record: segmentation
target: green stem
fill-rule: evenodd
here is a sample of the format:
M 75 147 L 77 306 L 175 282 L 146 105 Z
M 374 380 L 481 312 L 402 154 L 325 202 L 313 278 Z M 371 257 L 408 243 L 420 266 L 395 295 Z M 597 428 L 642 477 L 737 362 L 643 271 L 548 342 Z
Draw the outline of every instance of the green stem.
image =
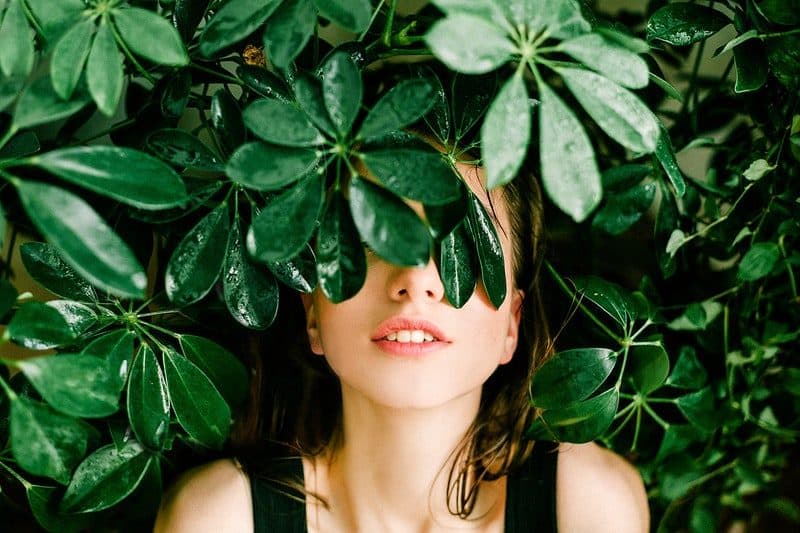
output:
M 641 405 L 648 414 L 666 431 L 670 426 L 670 424 L 662 419 L 648 404 L 643 398 L 641 404 Z
M 603 442 L 609 443 L 626 427 L 631 418 L 636 412 L 634 409 L 627 409 L 634 406 L 634 403 L 627 405 L 625 410 L 619 412 L 618 415 L 624 413 L 628 414 L 619 424 L 617 428 L 610 434 L 603 437 Z M 615 420 L 618 418 L 615 416 Z
M 638 444 L 638 440 L 640 432 L 642 417 L 642 409 L 640 408 L 636 410 L 636 419 L 633 439 L 632 441 L 630 450 L 635 451 Z M 645 405 L 644 403 L 640 405 Z
M 689 102 L 696 93 L 697 78 L 702 57 L 705 47 L 706 41 L 702 41 L 699 45 L 693 66 L 690 80 L 690 84 L 685 94 L 683 103 L 679 113 L 682 116 L 689 112 Z
M 13 254 L 15 247 L 15 243 L 17 236 L 18 232 L 16 224 L 11 227 L 12 229 L 11 236 L 8 243 L 8 248 L 5 261 L 4 270 L 5 268 L 4 276 L 8 279 L 11 275 L 11 262 Z
M 179 334 L 157 325 L 149 322 L 143 322 L 140 326 L 153 329 L 160 332 L 172 337 L 176 339 L 180 338 L 180 334 Z M 163 348 L 163 344 L 159 346 Z
M 197 63 L 193 62 L 189 64 L 191 68 L 216 76 L 222 80 L 235 84 L 240 85 L 244 85 L 243 81 L 237 77 L 227 74 L 223 74 L 219 72 L 209 68 L 203 66 Z
M 364 39 L 369 30 L 370 30 L 376 19 L 386 0 L 380 0 L 377 6 L 373 11 L 372 15 L 369 22 L 367 26 L 362 33 L 358 36 L 357 41 L 360 42 Z
M 378 59 L 386 59 L 395 57 L 406 56 L 431 56 L 432 54 L 429 48 L 425 47 L 420 48 L 410 49 L 394 49 L 378 54 Z
M 152 76 L 138 61 L 133 55 L 127 46 L 127 45 L 115 26 L 107 17 L 105 23 L 109 25 L 117 43 L 122 50 L 124 54 L 145 79 L 154 85 L 156 84 L 156 80 Z
M 0 375 L 0 386 L 6 394 L 9 399 L 13 401 L 17 399 L 17 395 L 5 380 Z M 8 366 L 5 360 L 1 361 Z
M 165 351 L 167 348 L 167 346 L 161 342 L 141 325 L 137 323 L 133 326 L 139 333 L 146 337 L 158 347 L 161 351 Z
M 614 417 L 615 420 L 623 416 L 634 409 L 636 407 L 636 403 L 635 402 L 631 402 L 626 406 L 622 409 L 617 412 L 617 413 Z M 619 396 L 622 397 L 622 394 Z
M 634 341 L 642 332 L 653 324 L 653 322 L 649 319 L 647 319 L 643 325 L 635 332 L 629 337 L 631 341 Z
M 781 32 L 773 33 L 769 34 L 757 35 L 756 38 L 763 40 L 782 37 L 800 34 L 800 28 L 796 29 Z
M 0 466 L 4 469 L 14 478 L 21 484 L 25 487 L 26 490 L 30 488 L 32 484 L 23 478 L 14 470 L 7 465 L 2 461 L 0 461 Z
M 797 285 L 793 270 L 791 265 L 788 259 L 788 255 L 785 248 L 784 244 L 785 234 L 781 235 L 778 241 L 778 245 L 785 262 L 786 267 L 793 298 L 796 302 L 798 299 L 798 294 Z
M 726 221 L 749 190 L 756 182 L 750 182 L 744 189 L 737 198 L 731 207 L 725 213 L 715 220 L 710 223 L 702 229 L 688 236 L 684 237 L 682 246 L 683 245 L 697 237 L 706 235 L 712 228 Z
M 388 48 L 391 46 L 391 37 L 392 29 L 396 7 L 396 0 L 390 0 L 388 10 L 386 17 L 386 20 L 382 34 L 381 40 L 384 46 Z
M 21 5 L 26 16 L 31 24 L 34 28 L 38 35 L 42 37 L 43 40 L 47 41 L 43 30 L 35 16 L 32 11 L 27 4 L 27 0 L 21 0 Z

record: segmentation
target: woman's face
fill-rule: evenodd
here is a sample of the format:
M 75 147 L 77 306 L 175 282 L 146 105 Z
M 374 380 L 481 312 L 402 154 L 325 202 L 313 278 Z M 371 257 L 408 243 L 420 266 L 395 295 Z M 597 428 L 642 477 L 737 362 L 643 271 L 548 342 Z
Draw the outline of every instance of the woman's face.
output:
M 343 392 L 351 390 L 378 404 L 395 408 L 430 408 L 469 394 L 479 395 L 483 384 L 499 365 L 510 361 L 517 344 L 522 292 L 513 287 L 512 258 L 508 213 L 500 189 L 491 192 L 495 215 L 500 219 L 495 222 L 503 246 L 508 296 L 498 310 L 493 307 L 479 281 L 473 295 L 462 308 L 456 309 L 447 301 L 435 264 L 431 260 L 426 267 L 401 267 L 386 262 L 373 254 L 368 254 L 368 267 L 365 284 L 355 296 L 335 305 L 318 290 L 304 300 L 307 312 L 307 330 L 312 351 L 324 356 L 343 384 Z M 492 213 L 482 187 L 483 173 L 471 165 L 458 165 L 464 180 Z M 412 203 L 412 207 L 421 215 L 421 205 Z

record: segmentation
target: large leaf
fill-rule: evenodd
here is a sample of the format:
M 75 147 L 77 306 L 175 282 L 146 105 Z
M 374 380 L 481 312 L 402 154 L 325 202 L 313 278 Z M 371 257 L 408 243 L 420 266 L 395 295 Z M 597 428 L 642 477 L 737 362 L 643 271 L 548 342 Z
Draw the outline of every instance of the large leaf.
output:
M 465 218 L 448 234 L 442 239 L 440 244 L 439 271 L 445 294 L 449 302 L 456 308 L 462 308 L 471 297 L 474 292 L 479 274 L 479 266 L 475 248 L 469 228 L 469 223 Z
M 255 101 L 246 108 L 243 114 L 244 124 L 262 140 L 283 146 L 304 147 L 313 146 L 321 143 L 324 138 L 302 110 L 294 105 L 286 103 L 273 99 L 261 99 Z
M 51 61 L 50 66 L 53 88 L 61 99 L 67 100 L 71 97 L 77 85 L 90 51 L 91 39 L 95 31 L 95 23 L 90 20 L 84 20 L 71 28 L 56 44 Z
M 399 198 L 385 189 L 362 178 L 355 178 L 350 182 L 349 195 L 350 208 L 354 222 L 362 238 L 379 256 L 392 263 L 405 266 L 424 266 L 429 262 L 431 241 L 427 226 L 422 222 L 414 211 Z
M 534 425 L 539 433 L 533 432 L 532 438 L 554 438 L 561 442 L 583 443 L 597 439 L 610 426 L 617 411 L 619 399 L 619 391 L 613 387 L 598 395 L 563 408 L 546 410 L 542 415 L 540 421 Z
M 495 307 L 499 308 L 505 299 L 507 290 L 504 255 L 501 243 L 492 219 L 483 204 L 475 195 L 470 193 L 468 200 L 468 215 L 469 225 L 476 248 L 481 270 L 481 277 L 483 286 L 489 299 Z
M 128 247 L 84 200 L 62 189 L 35 182 L 16 182 L 16 186 L 26 212 L 36 226 L 49 241 L 58 248 L 66 262 L 95 286 L 119 296 L 133 298 L 143 298 L 147 280 L 144 270 Z
M 637 89 L 645 87 L 648 83 L 649 77 L 649 70 L 646 61 L 635 53 L 622 46 L 608 40 L 599 34 L 591 33 L 563 42 L 560 47 L 564 52 L 610 79 L 628 88 Z
M 343 51 L 337 51 L 330 56 L 322 66 L 322 80 L 323 98 L 328 114 L 338 133 L 342 136 L 349 131 L 361 106 L 363 89 L 361 77 L 358 67 L 349 54 Z
M 63 260 L 59 251 L 51 244 L 40 242 L 25 242 L 20 247 L 20 256 L 29 276 L 50 292 L 62 297 L 80 301 L 95 301 L 97 297 L 91 285 Z
M 124 42 L 133 53 L 158 64 L 173 66 L 186 66 L 189 62 L 189 56 L 176 28 L 161 16 L 149 10 L 132 7 L 112 10 L 114 22 Z
M 577 222 L 583 221 L 601 200 L 602 192 L 600 176 L 592 147 L 584 128 L 572 112 L 553 91 L 542 83 L 539 87 L 541 99 L 539 115 L 540 145 L 542 180 L 545 190 L 554 203 Z
M 483 18 L 471 14 L 456 13 L 436 22 L 424 37 L 435 56 L 451 69 L 462 73 L 479 74 L 493 70 L 510 60 L 515 48 L 512 42 L 507 38 L 504 30 Z
M 130 377 L 127 388 L 127 397 L 126 401 L 127 413 L 131 428 L 139 441 L 148 449 L 159 450 L 163 447 L 168 433 L 170 416 L 170 404 L 165 379 L 158 361 L 153 351 L 147 344 L 143 344 L 137 354 L 130 372 Z
M 341 191 L 337 190 L 330 195 L 322 216 L 317 236 L 317 256 L 316 269 L 320 287 L 328 299 L 335 303 L 345 300 L 356 294 L 363 284 L 366 276 L 366 259 L 359 235 L 348 206 L 347 201 Z
M 231 0 L 215 13 L 204 28 L 199 40 L 201 54 L 207 57 L 211 57 L 231 45 L 245 38 L 263 24 L 266 20 L 280 4 L 280 0 Z
M 316 13 L 311 0 L 284 0 L 268 20 L 263 36 L 264 47 L 272 64 L 281 69 L 287 68 L 303 49 L 314 32 L 316 25 Z
M 264 191 L 276 190 L 296 181 L 313 169 L 317 163 L 319 157 L 313 150 L 278 146 L 257 142 L 253 142 L 241 146 L 231 157 L 228 163 L 226 171 L 229 177 L 234 181 L 246 187 Z
M 211 289 L 219 277 L 222 267 L 229 237 L 230 227 L 228 205 L 223 202 L 199 221 L 184 237 L 171 256 L 165 272 L 165 289 L 169 300 L 180 306 L 191 304 L 203 298 Z
M 226 439 L 230 427 L 231 412 L 226 402 L 209 379 L 201 370 L 185 357 L 170 350 L 164 351 L 164 362 L 169 395 L 177 420 L 192 440 L 210 448 L 220 448 Z
M 240 406 L 248 395 L 249 372 L 236 356 L 220 345 L 208 339 L 192 335 L 181 335 L 179 342 L 186 357 L 201 369 L 232 408 Z
M 152 156 L 131 148 L 108 146 L 88 146 L 54 150 L 28 159 L 29 163 L 43 168 L 67 181 L 140 209 L 156 210 L 178 206 L 189 201 L 186 189 L 180 177 L 168 166 Z
M 729 19 L 718 10 L 702 5 L 681 2 L 669 4 L 661 8 L 652 15 L 648 21 L 647 28 L 647 40 L 658 40 L 678 46 L 685 46 L 703 40 L 717 32 L 730 23 Z
M 65 414 L 85 418 L 99 418 L 111 415 L 119 409 L 119 390 L 117 386 L 117 379 L 105 360 L 90 355 L 78 354 L 62 354 L 55 356 L 46 356 L 26 359 L 18 362 L 17 366 L 46 401 L 55 409 Z
M 95 451 L 84 460 L 77 469 L 65 493 L 60 506 L 62 510 L 72 512 L 93 512 L 109 508 L 128 496 L 139 484 L 156 458 L 145 451 L 139 443 L 130 439 L 121 450 L 112 444 L 107 445 Z
M 32 71 L 35 55 L 33 33 L 29 25 L 24 11 L 23 0 L 8 0 L 8 6 L 0 24 L 0 70 L 7 77 L 25 77 Z
M 319 11 L 321 15 L 338 24 L 343 28 L 352 32 L 361 32 L 366 28 L 370 21 L 372 11 L 372 7 L 369 0 L 312 0 Z
M 530 140 L 531 116 L 531 107 L 522 74 L 515 74 L 506 83 L 490 106 L 481 130 L 482 154 L 487 176 L 487 188 L 491 189 L 509 182 L 516 176 L 525 157 Z
M 363 162 L 385 187 L 399 196 L 418 201 L 430 205 L 443 205 L 458 199 L 461 193 L 461 185 L 453 170 L 440 153 L 431 149 L 423 150 L 400 148 L 390 149 L 372 150 L 363 152 Z
M 498 86 L 497 74 L 492 73 L 481 75 L 471 75 L 455 74 L 451 86 L 451 93 L 450 103 L 452 107 L 452 119 L 454 126 L 456 140 L 462 139 L 480 120 L 486 112 L 497 92 Z
M 537 370 L 531 383 L 531 402 L 537 407 L 545 409 L 556 409 L 568 406 L 584 400 L 597 390 L 610 374 L 616 364 L 618 353 L 604 348 L 579 348 L 560 352 L 549 360 Z
M 106 18 L 102 20 L 96 34 L 88 57 L 86 73 L 89 91 L 101 112 L 107 116 L 113 116 L 117 109 L 122 93 L 124 78 L 122 60 L 109 23 Z
M 45 304 L 56 309 L 63 317 L 73 332 L 74 337 L 81 336 L 98 323 L 99 317 L 95 309 L 85 304 L 76 301 L 68 300 L 50 300 Z M 101 308 L 106 319 L 114 314 Z
M 87 95 L 74 95 L 72 100 L 66 101 L 62 100 L 54 90 L 50 78 L 45 76 L 34 81 L 22 93 L 17 103 L 13 119 L 13 128 L 18 129 L 28 128 L 38 125 L 66 118 L 75 113 L 87 104 L 89 100 Z
M 21 306 L 8 325 L 6 333 L 11 340 L 27 348 L 37 350 L 48 349 L 56 346 L 70 344 L 75 338 L 73 330 L 57 309 L 40 302 L 31 301 Z
M 235 320 L 244 326 L 253 329 L 264 329 L 271 325 L 277 315 L 279 298 L 278 285 L 272 273 L 262 266 L 253 264 L 247 256 L 240 226 L 237 220 L 231 229 L 223 270 L 223 293 L 226 306 Z
M 669 359 L 662 344 L 655 345 L 635 345 L 631 347 L 628 357 L 628 365 L 626 369 L 626 375 L 640 394 L 646 395 L 663 385 L 669 372 Z
M 129 373 L 134 351 L 134 341 L 135 335 L 125 329 L 117 329 L 100 336 L 84 347 L 81 353 L 104 359 L 108 366 L 109 375 L 115 380 L 116 390 L 121 391 L 127 379 Z
M 188 168 L 212 172 L 224 171 L 224 165 L 198 137 L 180 129 L 165 128 L 154 131 L 146 139 L 147 147 L 159 158 L 181 168 Z M 153 186 L 160 183 L 153 183 Z
M 429 111 L 433 103 L 434 90 L 430 83 L 423 79 L 412 79 L 400 82 L 381 97 L 367 115 L 359 130 L 358 137 L 368 139 L 392 132 L 416 121 Z

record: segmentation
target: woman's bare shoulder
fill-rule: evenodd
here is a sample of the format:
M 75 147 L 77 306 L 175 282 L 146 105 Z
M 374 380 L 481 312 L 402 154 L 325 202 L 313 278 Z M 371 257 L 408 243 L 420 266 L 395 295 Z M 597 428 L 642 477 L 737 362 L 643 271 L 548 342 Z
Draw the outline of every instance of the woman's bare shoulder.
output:
M 248 479 L 234 459 L 220 459 L 185 472 L 164 496 L 154 527 L 154 533 L 204 533 L 253 533 L 252 511 L 252 503 Z
M 559 530 L 567 532 L 589 532 L 642 533 L 649 531 L 649 509 L 643 482 L 637 470 L 622 457 L 593 443 L 581 444 L 560 444 L 557 477 L 557 505 Z

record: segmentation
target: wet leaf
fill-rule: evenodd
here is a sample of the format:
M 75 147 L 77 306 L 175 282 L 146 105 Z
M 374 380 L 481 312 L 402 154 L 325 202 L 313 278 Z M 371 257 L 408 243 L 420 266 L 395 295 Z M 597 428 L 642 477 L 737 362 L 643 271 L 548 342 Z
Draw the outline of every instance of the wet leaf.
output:
M 301 147 L 310 147 L 321 143 L 325 139 L 302 110 L 294 105 L 286 103 L 273 99 L 259 99 L 249 105 L 243 113 L 244 124 L 258 137 L 265 141 L 282 146 Z
M 468 205 L 467 195 L 462 182 L 461 184 L 459 196 L 455 201 L 442 205 L 424 205 L 425 215 L 431 235 L 436 240 L 441 240 L 449 234 L 467 217 Z
M 421 77 L 425 79 L 431 88 L 432 94 L 430 98 L 430 110 L 424 117 L 425 122 L 440 144 L 446 145 L 450 139 L 452 126 L 452 120 L 450 108 L 448 101 L 447 95 L 439 77 L 430 69 L 421 69 L 419 73 Z
M 190 42 L 196 31 L 199 24 L 202 20 L 208 6 L 211 0 L 175 0 L 175 5 L 172 18 L 175 26 L 178 30 L 184 42 Z
M 439 272 L 447 300 L 456 308 L 462 308 L 474 293 L 480 271 L 479 261 L 476 255 L 475 245 L 470 232 L 468 220 L 464 219 L 441 240 L 439 246 L 440 251 L 439 258 Z
M 343 51 L 337 51 L 330 56 L 322 66 L 322 95 L 329 116 L 339 135 L 344 135 L 349 131 L 361 106 L 363 89 L 361 77 L 358 67 L 348 54 Z
M 106 19 L 102 19 L 96 34 L 88 57 L 86 73 L 89 91 L 101 112 L 108 117 L 113 116 L 116 112 L 122 93 L 124 78 L 122 60 L 109 23 Z
M 146 344 L 142 344 L 134 359 L 127 388 L 127 396 L 126 401 L 127 415 L 131 428 L 139 442 L 148 449 L 161 451 L 168 433 L 170 417 L 170 403 L 165 379 L 160 365 L 152 349 Z
M 237 68 L 237 75 L 244 83 L 247 87 L 262 96 L 279 100 L 285 103 L 291 103 L 293 99 L 284 81 L 265 68 L 258 66 L 245 64 Z
M 124 329 L 117 329 L 100 336 L 84 347 L 81 353 L 104 359 L 108 366 L 109 375 L 115 379 L 117 393 L 121 391 L 129 374 L 134 352 L 134 334 Z
M 657 188 L 656 183 L 648 182 L 629 188 L 621 193 L 608 195 L 606 203 L 596 214 L 592 221 L 592 226 L 612 235 L 622 234 L 640 219 L 650 207 L 654 200 Z
M 531 109 L 526 88 L 521 74 L 515 74 L 503 87 L 490 106 L 481 130 L 482 155 L 487 177 L 487 188 L 491 189 L 510 182 L 517 174 L 525 157 L 530 141 L 531 117 Z
M 278 261 L 268 262 L 267 266 L 277 279 L 289 287 L 297 291 L 305 293 L 311 293 L 317 285 L 315 260 L 314 253 L 308 245 L 299 252 L 295 257 Z
M 231 153 L 239 146 L 244 143 L 246 134 L 245 127 L 241 112 L 236 101 L 226 89 L 219 89 L 212 97 L 210 112 L 210 121 L 217 137 L 227 153 Z
M 58 310 L 43 303 L 32 301 L 21 306 L 8 325 L 7 334 L 13 342 L 30 349 L 37 350 L 48 349 L 56 346 L 70 344 L 75 338 L 73 330 Z
M 317 237 L 317 256 L 316 269 L 320 287 L 327 298 L 336 304 L 355 295 L 364 283 L 367 268 L 365 254 L 346 199 L 341 191 L 334 191 L 329 197 L 321 219 Z
M 189 57 L 178 30 L 163 17 L 149 10 L 133 7 L 113 9 L 112 13 L 113 21 L 124 42 L 133 53 L 157 64 L 172 66 L 184 66 L 189 64 Z
M 159 158 L 181 169 L 188 168 L 211 172 L 216 172 L 224 170 L 224 165 L 199 138 L 183 130 L 166 128 L 154 131 L 146 139 L 147 147 Z M 184 198 L 184 202 L 189 201 Z
M 515 48 L 502 29 L 484 18 L 465 13 L 451 14 L 435 23 L 425 36 L 425 41 L 435 56 L 451 69 L 465 74 L 480 74 L 494 70 L 510 60 Z
M 192 335 L 181 335 L 179 342 L 186 357 L 201 369 L 232 408 L 242 405 L 247 396 L 249 388 L 249 372 L 239 359 L 224 347 L 208 339 Z
M 479 121 L 483 117 L 497 92 L 498 84 L 497 75 L 493 73 L 478 75 L 467 75 L 456 73 L 452 81 L 451 92 L 452 119 L 455 126 L 455 139 L 462 139 Z
M 659 123 L 660 133 L 656 147 L 655 154 L 663 168 L 674 188 L 676 196 L 680 198 L 685 194 L 686 186 L 684 178 L 681 170 L 677 163 L 673 146 L 668 132 L 663 124 Z
M 304 72 L 299 72 L 294 79 L 294 92 L 298 103 L 310 119 L 318 128 L 326 133 L 331 137 L 335 137 L 337 130 L 332 121 L 325 106 L 326 105 L 323 96 L 321 82 L 316 78 Z
M 85 304 L 79 302 L 68 300 L 51 300 L 46 302 L 46 305 L 56 309 L 61 315 L 67 323 L 76 338 L 84 334 L 91 328 L 98 323 L 99 319 L 98 313 L 91 307 Z M 100 308 L 106 318 L 114 315 L 104 309 Z
M 673 3 L 662 7 L 651 16 L 647 25 L 647 40 L 658 40 L 678 46 L 685 46 L 703 40 L 717 32 L 730 23 L 729 19 L 718 10 L 702 5 L 687 3 Z
M 246 187 L 264 191 L 277 190 L 298 180 L 314 168 L 318 161 L 318 156 L 314 151 L 303 148 L 296 148 L 271 145 L 258 142 L 252 142 L 242 146 L 231 156 L 226 169 L 228 176 L 234 181 Z
M 591 301 L 611 317 L 623 329 L 627 327 L 628 322 L 637 319 L 636 311 L 624 289 L 615 284 L 594 276 L 587 276 L 575 279 L 575 285 L 579 295 Z
M 364 120 L 357 136 L 361 138 L 368 139 L 389 133 L 417 121 L 431 109 L 433 103 L 434 89 L 426 79 L 417 78 L 403 81 L 399 83 L 382 96 L 370 111 Z
M 385 188 L 400 196 L 430 205 L 443 205 L 458 199 L 461 193 L 461 185 L 453 170 L 440 153 L 430 149 L 424 150 L 399 148 L 364 151 L 363 156 L 364 163 Z
M 36 242 L 25 242 L 20 247 L 20 257 L 28 273 L 36 282 L 49 291 L 59 296 L 70 299 L 88 302 L 95 301 L 97 297 L 92 286 L 64 261 L 56 247 L 48 243 Z
M 560 352 L 551 358 L 537 370 L 531 383 L 531 403 L 537 407 L 556 410 L 584 400 L 597 390 L 611 373 L 617 361 L 618 353 L 604 348 L 579 348 Z
M 559 47 L 566 53 L 611 80 L 616 82 L 625 87 L 636 89 L 645 87 L 648 83 L 649 70 L 646 61 L 637 54 L 620 45 L 605 39 L 602 35 L 591 33 L 563 42 Z
M 279 69 L 286 69 L 304 48 L 313 34 L 316 27 L 317 19 L 312 0 L 284 0 L 270 17 L 266 25 L 263 37 L 264 46 L 271 63 Z
M 468 193 L 468 213 L 469 227 L 475 244 L 481 270 L 481 277 L 483 286 L 489 299 L 495 308 L 499 308 L 505 299 L 507 290 L 507 284 L 505 276 L 505 262 L 501 243 L 492 219 L 482 203 L 474 194 Z
M 209 58 L 214 56 L 229 46 L 243 39 L 260 27 L 280 4 L 280 0 L 230 0 L 218 10 L 205 26 L 199 38 L 199 48 L 202 55 Z

